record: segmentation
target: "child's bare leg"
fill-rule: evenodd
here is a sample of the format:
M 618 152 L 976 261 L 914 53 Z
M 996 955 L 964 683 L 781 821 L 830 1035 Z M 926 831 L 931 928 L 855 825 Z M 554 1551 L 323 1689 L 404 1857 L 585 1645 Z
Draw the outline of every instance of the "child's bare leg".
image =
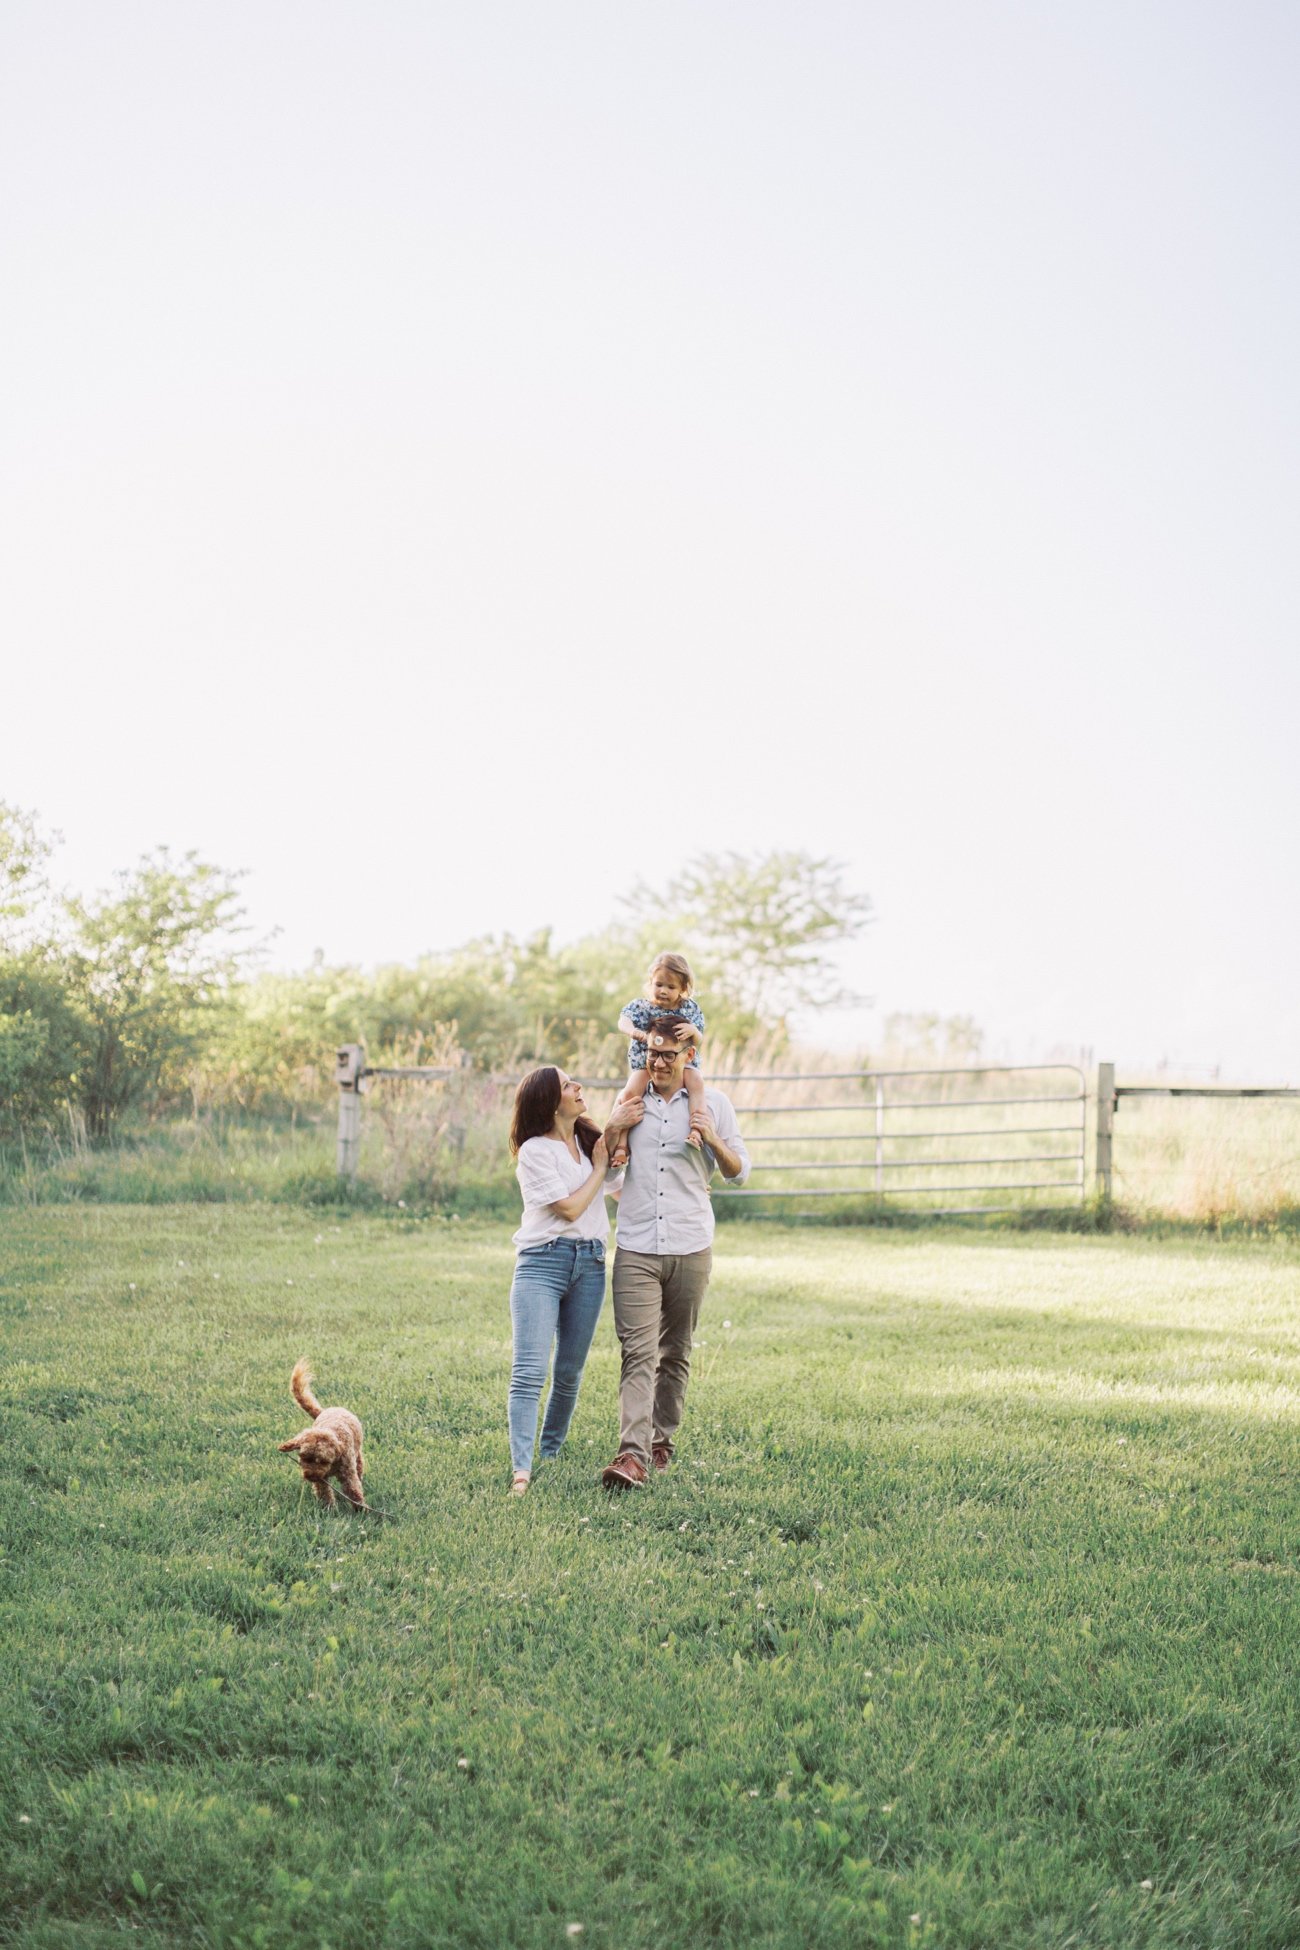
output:
M 694 1127 L 694 1120 L 697 1113 L 706 1113 L 705 1089 L 702 1073 L 699 1069 L 688 1066 L 685 1072 L 684 1081 L 688 1096 L 688 1110 L 691 1123 L 687 1141 L 697 1148 L 702 1146 L 703 1141 L 698 1131 Z
M 628 1081 L 616 1100 L 616 1105 L 639 1101 L 645 1097 L 649 1081 L 648 1068 L 631 1071 Z M 627 1131 L 621 1131 L 617 1136 L 615 1148 L 610 1159 L 611 1169 L 620 1169 L 628 1163 L 628 1152 Z

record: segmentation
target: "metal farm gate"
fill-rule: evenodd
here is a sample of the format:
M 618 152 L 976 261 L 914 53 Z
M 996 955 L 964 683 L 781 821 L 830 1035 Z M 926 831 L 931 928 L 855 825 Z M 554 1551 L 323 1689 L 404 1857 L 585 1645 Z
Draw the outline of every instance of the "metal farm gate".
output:
M 715 1197 L 772 1201 L 778 1210 L 836 1210 L 811 1201 L 835 1201 L 849 1213 L 877 1208 L 940 1215 L 994 1213 L 1081 1203 L 1085 1193 L 1088 1094 L 1083 1073 L 1074 1065 L 1023 1065 L 887 1071 L 740 1073 L 705 1078 L 726 1092 L 736 1107 L 753 1166 L 748 1185 L 734 1190 L 715 1184 Z M 368 1067 L 360 1045 L 338 1050 L 335 1075 L 340 1087 L 338 1169 L 345 1181 L 355 1178 L 359 1158 L 360 1098 L 375 1077 L 446 1079 L 458 1073 L 430 1067 Z M 597 1116 L 606 1111 L 625 1079 L 583 1078 Z
M 892 1071 L 799 1072 L 706 1077 L 734 1102 L 753 1165 L 746 1187 L 714 1186 L 715 1197 L 778 1201 L 787 1209 L 809 1200 L 833 1200 L 849 1207 L 889 1203 L 891 1209 L 949 1215 L 1016 1211 L 1032 1203 L 1023 1193 L 1048 1193 L 1047 1204 L 1081 1203 L 1085 1192 L 1087 1089 L 1082 1071 L 1066 1064 Z

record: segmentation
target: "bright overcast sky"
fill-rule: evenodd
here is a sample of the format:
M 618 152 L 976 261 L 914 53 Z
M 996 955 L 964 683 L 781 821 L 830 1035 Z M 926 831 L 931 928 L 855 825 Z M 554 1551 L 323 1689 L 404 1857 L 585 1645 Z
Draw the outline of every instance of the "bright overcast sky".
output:
M 893 1009 L 972 1013 L 1003 1052 L 1086 1046 L 1121 1063 L 1222 1064 L 1243 1078 L 1300 1082 L 1297 729 L 1300 725 L 1300 9 L 1285 0 L 1071 0 L 1071 4 L 570 0 L 309 0 L 9 0 L 0 29 L 0 550 L 5 726 L 0 795 L 63 832 L 62 878 L 87 890 L 159 843 L 247 871 L 248 908 L 279 964 L 405 959 L 487 932 L 590 932 L 612 918 L 619 889 L 708 851 L 801 848 L 840 859 L 878 917 L 845 969 L 878 1013 L 825 1024 L 827 1040 L 865 1035 Z

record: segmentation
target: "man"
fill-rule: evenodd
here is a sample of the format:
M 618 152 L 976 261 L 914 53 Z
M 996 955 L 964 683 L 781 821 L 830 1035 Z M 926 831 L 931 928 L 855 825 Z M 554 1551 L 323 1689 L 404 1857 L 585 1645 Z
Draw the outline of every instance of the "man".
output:
M 657 1019 L 646 1040 L 650 1087 L 642 1099 L 617 1106 L 604 1136 L 612 1153 L 621 1134 L 626 1133 L 630 1160 L 620 1202 L 613 1279 L 614 1318 L 621 1349 L 619 1453 L 601 1475 L 607 1490 L 644 1486 L 650 1468 L 665 1469 L 670 1465 L 688 1383 L 693 1334 L 711 1271 L 714 1218 L 707 1186 L 715 1168 L 728 1180 L 743 1184 L 751 1167 L 730 1100 L 718 1090 L 705 1089 L 705 1109 L 691 1117 L 683 1073 L 695 1053 L 684 1017 Z M 697 1150 L 686 1139 L 692 1124 L 704 1143 Z

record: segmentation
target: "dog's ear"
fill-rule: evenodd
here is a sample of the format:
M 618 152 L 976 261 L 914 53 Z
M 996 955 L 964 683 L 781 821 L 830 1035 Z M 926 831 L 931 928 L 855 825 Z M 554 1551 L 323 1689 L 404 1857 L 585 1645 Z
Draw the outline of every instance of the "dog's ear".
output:
M 278 1447 L 280 1453 L 296 1451 L 300 1448 L 303 1440 L 303 1433 L 291 1440 L 281 1443 Z

